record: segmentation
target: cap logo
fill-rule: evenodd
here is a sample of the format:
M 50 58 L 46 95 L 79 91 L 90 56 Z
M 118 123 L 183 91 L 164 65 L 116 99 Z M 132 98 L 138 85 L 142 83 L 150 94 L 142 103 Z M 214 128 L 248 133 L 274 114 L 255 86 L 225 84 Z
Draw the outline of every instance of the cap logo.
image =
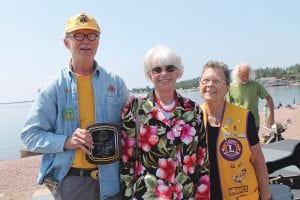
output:
M 77 20 L 77 23 L 82 23 L 83 24 L 88 22 L 89 20 L 87 16 L 83 14 L 82 14 L 77 18 L 76 22 Z

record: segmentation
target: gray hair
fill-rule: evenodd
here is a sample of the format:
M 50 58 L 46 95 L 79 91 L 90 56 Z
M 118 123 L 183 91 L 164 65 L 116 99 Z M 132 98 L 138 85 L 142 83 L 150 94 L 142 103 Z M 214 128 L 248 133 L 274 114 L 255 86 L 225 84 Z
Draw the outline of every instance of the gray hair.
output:
M 209 61 L 205 64 L 201 74 L 200 76 L 200 80 L 202 76 L 205 71 L 210 68 L 214 69 L 218 69 L 222 71 L 225 77 L 226 85 L 230 85 L 230 72 L 227 65 L 223 62 L 215 61 L 211 60 Z
M 163 46 L 158 46 L 154 48 L 152 48 L 145 54 L 144 59 L 144 70 L 145 76 L 148 80 L 149 78 L 149 73 L 147 72 L 151 71 L 152 68 L 157 66 L 161 66 L 161 67 L 169 65 L 174 65 L 178 70 L 178 77 L 179 79 L 182 75 L 184 71 L 184 67 L 183 67 L 181 59 L 178 55 L 173 52 L 168 48 Z
M 232 78 L 234 82 L 242 83 L 241 82 L 241 80 L 239 76 L 239 72 L 242 67 L 244 67 L 248 69 L 249 71 L 249 80 L 255 80 L 255 71 L 253 70 L 252 69 L 250 65 L 246 63 L 240 63 L 236 65 L 234 70 L 232 72 Z

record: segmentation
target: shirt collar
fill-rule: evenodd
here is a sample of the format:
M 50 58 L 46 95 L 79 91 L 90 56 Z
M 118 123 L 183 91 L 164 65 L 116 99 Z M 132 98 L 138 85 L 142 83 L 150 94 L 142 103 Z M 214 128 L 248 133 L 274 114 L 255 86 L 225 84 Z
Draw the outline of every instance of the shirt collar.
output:
M 93 72 L 93 76 L 97 77 L 98 79 L 101 69 L 101 68 L 95 60 L 94 59 L 94 63 L 95 71 Z M 67 70 L 69 76 L 69 80 L 70 80 L 75 77 L 76 77 L 75 73 L 72 71 L 71 64 L 70 65 L 71 61 L 70 59 Z

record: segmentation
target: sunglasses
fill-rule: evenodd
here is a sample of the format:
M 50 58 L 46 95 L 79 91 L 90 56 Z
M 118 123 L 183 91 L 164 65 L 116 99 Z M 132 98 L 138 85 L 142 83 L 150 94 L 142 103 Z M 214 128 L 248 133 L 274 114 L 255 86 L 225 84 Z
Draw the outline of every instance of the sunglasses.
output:
M 177 68 L 175 65 L 169 65 L 164 67 L 156 66 L 158 67 L 153 67 L 151 70 L 152 73 L 156 74 L 160 74 L 163 70 L 170 73 L 175 71 Z

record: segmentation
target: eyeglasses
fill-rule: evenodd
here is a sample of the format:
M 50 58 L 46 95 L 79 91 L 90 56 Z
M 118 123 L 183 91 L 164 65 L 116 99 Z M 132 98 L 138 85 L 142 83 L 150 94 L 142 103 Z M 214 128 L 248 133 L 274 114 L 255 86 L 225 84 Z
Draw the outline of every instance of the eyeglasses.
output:
M 219 85 L 224 83 L 225 81 L 221 79 L 223 78 L 202 78 L 201 77 L 200 82 L 202 85 L 206 85 L 210 83 L 208 82 L 211 82 L 215 85 Z
M 153 67 L 151 70 L 152 73 L 156 74 L 160 74 L 163 70 L 170 73 L 175 71 L 177 68 L 175 65 L 169 65 L 164 67 L 156 66 L 158 67 Z
M 76 33 L 78 34 L 71 35 L 67 35 L 67 37 L 72 37 L 76 40 L 79 41 L 83 41 L 85 38 L 86 36 L 89 41 L 93 41 L 99 37 L 100 36 L 94 33 L 82 34 L 84 33 Z

